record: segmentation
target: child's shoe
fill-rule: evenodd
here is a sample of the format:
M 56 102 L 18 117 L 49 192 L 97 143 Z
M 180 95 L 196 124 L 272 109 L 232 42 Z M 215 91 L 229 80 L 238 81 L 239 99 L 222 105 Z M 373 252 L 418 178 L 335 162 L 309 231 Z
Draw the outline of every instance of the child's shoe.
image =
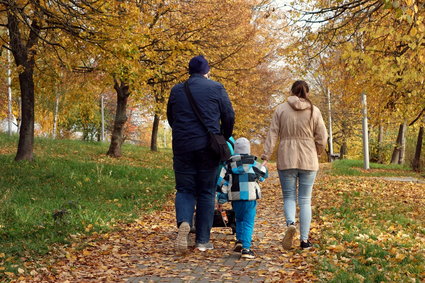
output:
M 309 249 L 313 247 L 311 243 L 309 242 L 311 241 L 306 240 L 308 241 L 301 241 L 300 245 L 301 249 Z
M 236 241 L 233 251 L 236 252 L 241 252 L 242 250 L 242 242 L 238 240 L 239 241 Z
M 292 246 L 293 238 L 296 232 L 296 228 L 294 224 L 293 223 L 288 226 L 284 237 L 282 243 L 284 249 L 289 250 L 293 247 Z
M 254 252 L 250 249 L 242 249 L 241 253 L 241 257 L 244 258 L 252 259 L 256 257 L 255 256 Z

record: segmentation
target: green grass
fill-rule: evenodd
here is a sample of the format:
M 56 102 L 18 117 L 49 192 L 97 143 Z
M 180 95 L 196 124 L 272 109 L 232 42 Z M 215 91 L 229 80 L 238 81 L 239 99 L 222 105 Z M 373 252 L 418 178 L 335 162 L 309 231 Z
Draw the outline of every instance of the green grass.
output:
M 391 164 L 386 164 L 370 163 L 370 170 L 363 170 L 363 161 L 359 160 L 351 160 L 343 159 L 332 162 L 332 169 L 331 174 L 335 175 L 352 176 L 402 176 L 421 177 L 421 175 L 413 171 L 410 167 L 405 165 Z
M 316 274 L 322 275 L 323 282 L 422 282 L 425 278 L 425 257 L 423 253 L 423 241 L 425 234 L 423 215 L 423 207 L 416 202 L 414 198 L 408 199 L 401 198 L 397 196 L 413 189 L 408 186 L 404 187 L 399 184 L 385 184 L 364 179 L 354 182 L 351 177 L 348 185 L 345 177 L 332 177 L 339 180 L 339 187 L 326 182 L 320 193 L 321 198 L 334 200 L 330 203 L 324 200 L 320 214 L 327 222 L 319 235 L 321 239 L 318 252 L 321 256 L 317 266 Z M 415 190 L 424 189 L 419 184 Z M 332 249 L 331 245 L 344 248 Z M 418 191 L 418 196 L 422 195 Z M 351 190 L 347 190 L 348 186 Z
M 171 150 L 154 153 L 146 148 L 128 145 L 123 146 L 124 157 L 117 159 L 110 158 L 104 155 L 109 145 L 105 143 L 91 143 L 67 140 L 35 139 L 35 162 L 14 162 L 16 149 L 17 137 L 9 137 L 0 133 L 0 254 L 5 253 L 4 257 L 0 257 L 0 266 L 6 266 L 5 271 L 15 272 L 19 266 L 19 259 L 36 256 L 46 253 L 51 245 L 57 243 L 68 243 L 71 234 L 99 232 L 109 230 L 117 222 L 130 221 L 144 212 L 158 208 L 173 190 L 174 181 L 171 163 Z M 2 277 L 0 268 L 0 282 Z

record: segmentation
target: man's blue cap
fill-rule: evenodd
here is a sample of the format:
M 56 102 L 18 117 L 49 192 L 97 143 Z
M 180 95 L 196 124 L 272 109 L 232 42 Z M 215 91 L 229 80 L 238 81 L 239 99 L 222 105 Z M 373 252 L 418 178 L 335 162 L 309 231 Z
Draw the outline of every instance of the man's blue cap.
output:
M 208 73 L 210 69 L 208 62 L 202 55 L 200 55 L 195 57 L 194 57 L 190 60 L 189 65 L 189 74 L 194 74 L 196 73 L 201 74 L 203 75 Z

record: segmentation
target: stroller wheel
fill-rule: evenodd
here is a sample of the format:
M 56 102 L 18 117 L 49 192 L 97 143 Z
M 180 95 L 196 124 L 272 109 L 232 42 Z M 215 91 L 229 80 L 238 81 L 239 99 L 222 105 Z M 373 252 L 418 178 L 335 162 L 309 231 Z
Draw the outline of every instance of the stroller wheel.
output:
M 232 232 L 233 236 L 236 232 L 236 226 L 235 225 L 231 225 Z

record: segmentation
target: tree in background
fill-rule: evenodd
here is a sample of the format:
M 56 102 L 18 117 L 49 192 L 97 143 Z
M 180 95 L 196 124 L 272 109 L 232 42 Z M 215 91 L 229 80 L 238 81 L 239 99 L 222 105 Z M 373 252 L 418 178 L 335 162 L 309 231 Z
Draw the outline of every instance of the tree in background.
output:
M 415 118 L 419 116 L 425 105 L 423 91 L 424 82 L 420 75 L 423 71 L 424 49 L 424 39 L 423 35 L 425 10 L 423 5 L 415 1 L 410 0 L 400 1 L 371 1 L 367 0 L 346 2 L 334 1 L 310 1 L 303 4 L 304 13 L 296 12 L 305 26 L 299 24 L 293 27 L 299 32 L 298 53 L 314 62 L 319 57 L 325 61 L 327 67 L 319 72 L 327 79 L 332 94 L 342 93 L 344 100 L 358 101 L 360 93 L 365 92 L 368 96 L 369 117 L 372 128 L 378 129 L 378 148 L 382 149 L 383 133 L 384 124 L 402 124 L 400 134 L 393 155 L 393 162 L 404 163 L 404 157 L 406 125 Z M 354 104 L 346 103 L 343 107 L 343 111 L 347 113 L 358 110 L 358 103 Z M 344 122 L 342 129 L 348 127 Z M 344 77 L 349 79 L 343 83 Z
M 94 16 L 102 13 L 107 7 L 107 1 L 83 1 L 73 2 L 57 0 L 45 2 L 35 1 L 0 1 L 0 26 L 8 29 L 9 38 L 2 36 L 0 40 L 11 50 L 18 70 L 19 81 L 21 96 L 22 119 L 20 130 L 18 148 L 15 160 L 33 160 L 34 128 L 34 71 L 36 64 L 37 55 L 42 52 L 43 47 L 48 46 L 55 48 L 61 47 L 61 38 L 55 37 L 55 32 L 60 31 L 72 37 L 87 40 L 95 35 L 95 31 L 87 29 L 89 25 L 84 24 L 88 20 L 95 20 Z M 104 18 L 96 18 L 96 20 L 103 22 Z

